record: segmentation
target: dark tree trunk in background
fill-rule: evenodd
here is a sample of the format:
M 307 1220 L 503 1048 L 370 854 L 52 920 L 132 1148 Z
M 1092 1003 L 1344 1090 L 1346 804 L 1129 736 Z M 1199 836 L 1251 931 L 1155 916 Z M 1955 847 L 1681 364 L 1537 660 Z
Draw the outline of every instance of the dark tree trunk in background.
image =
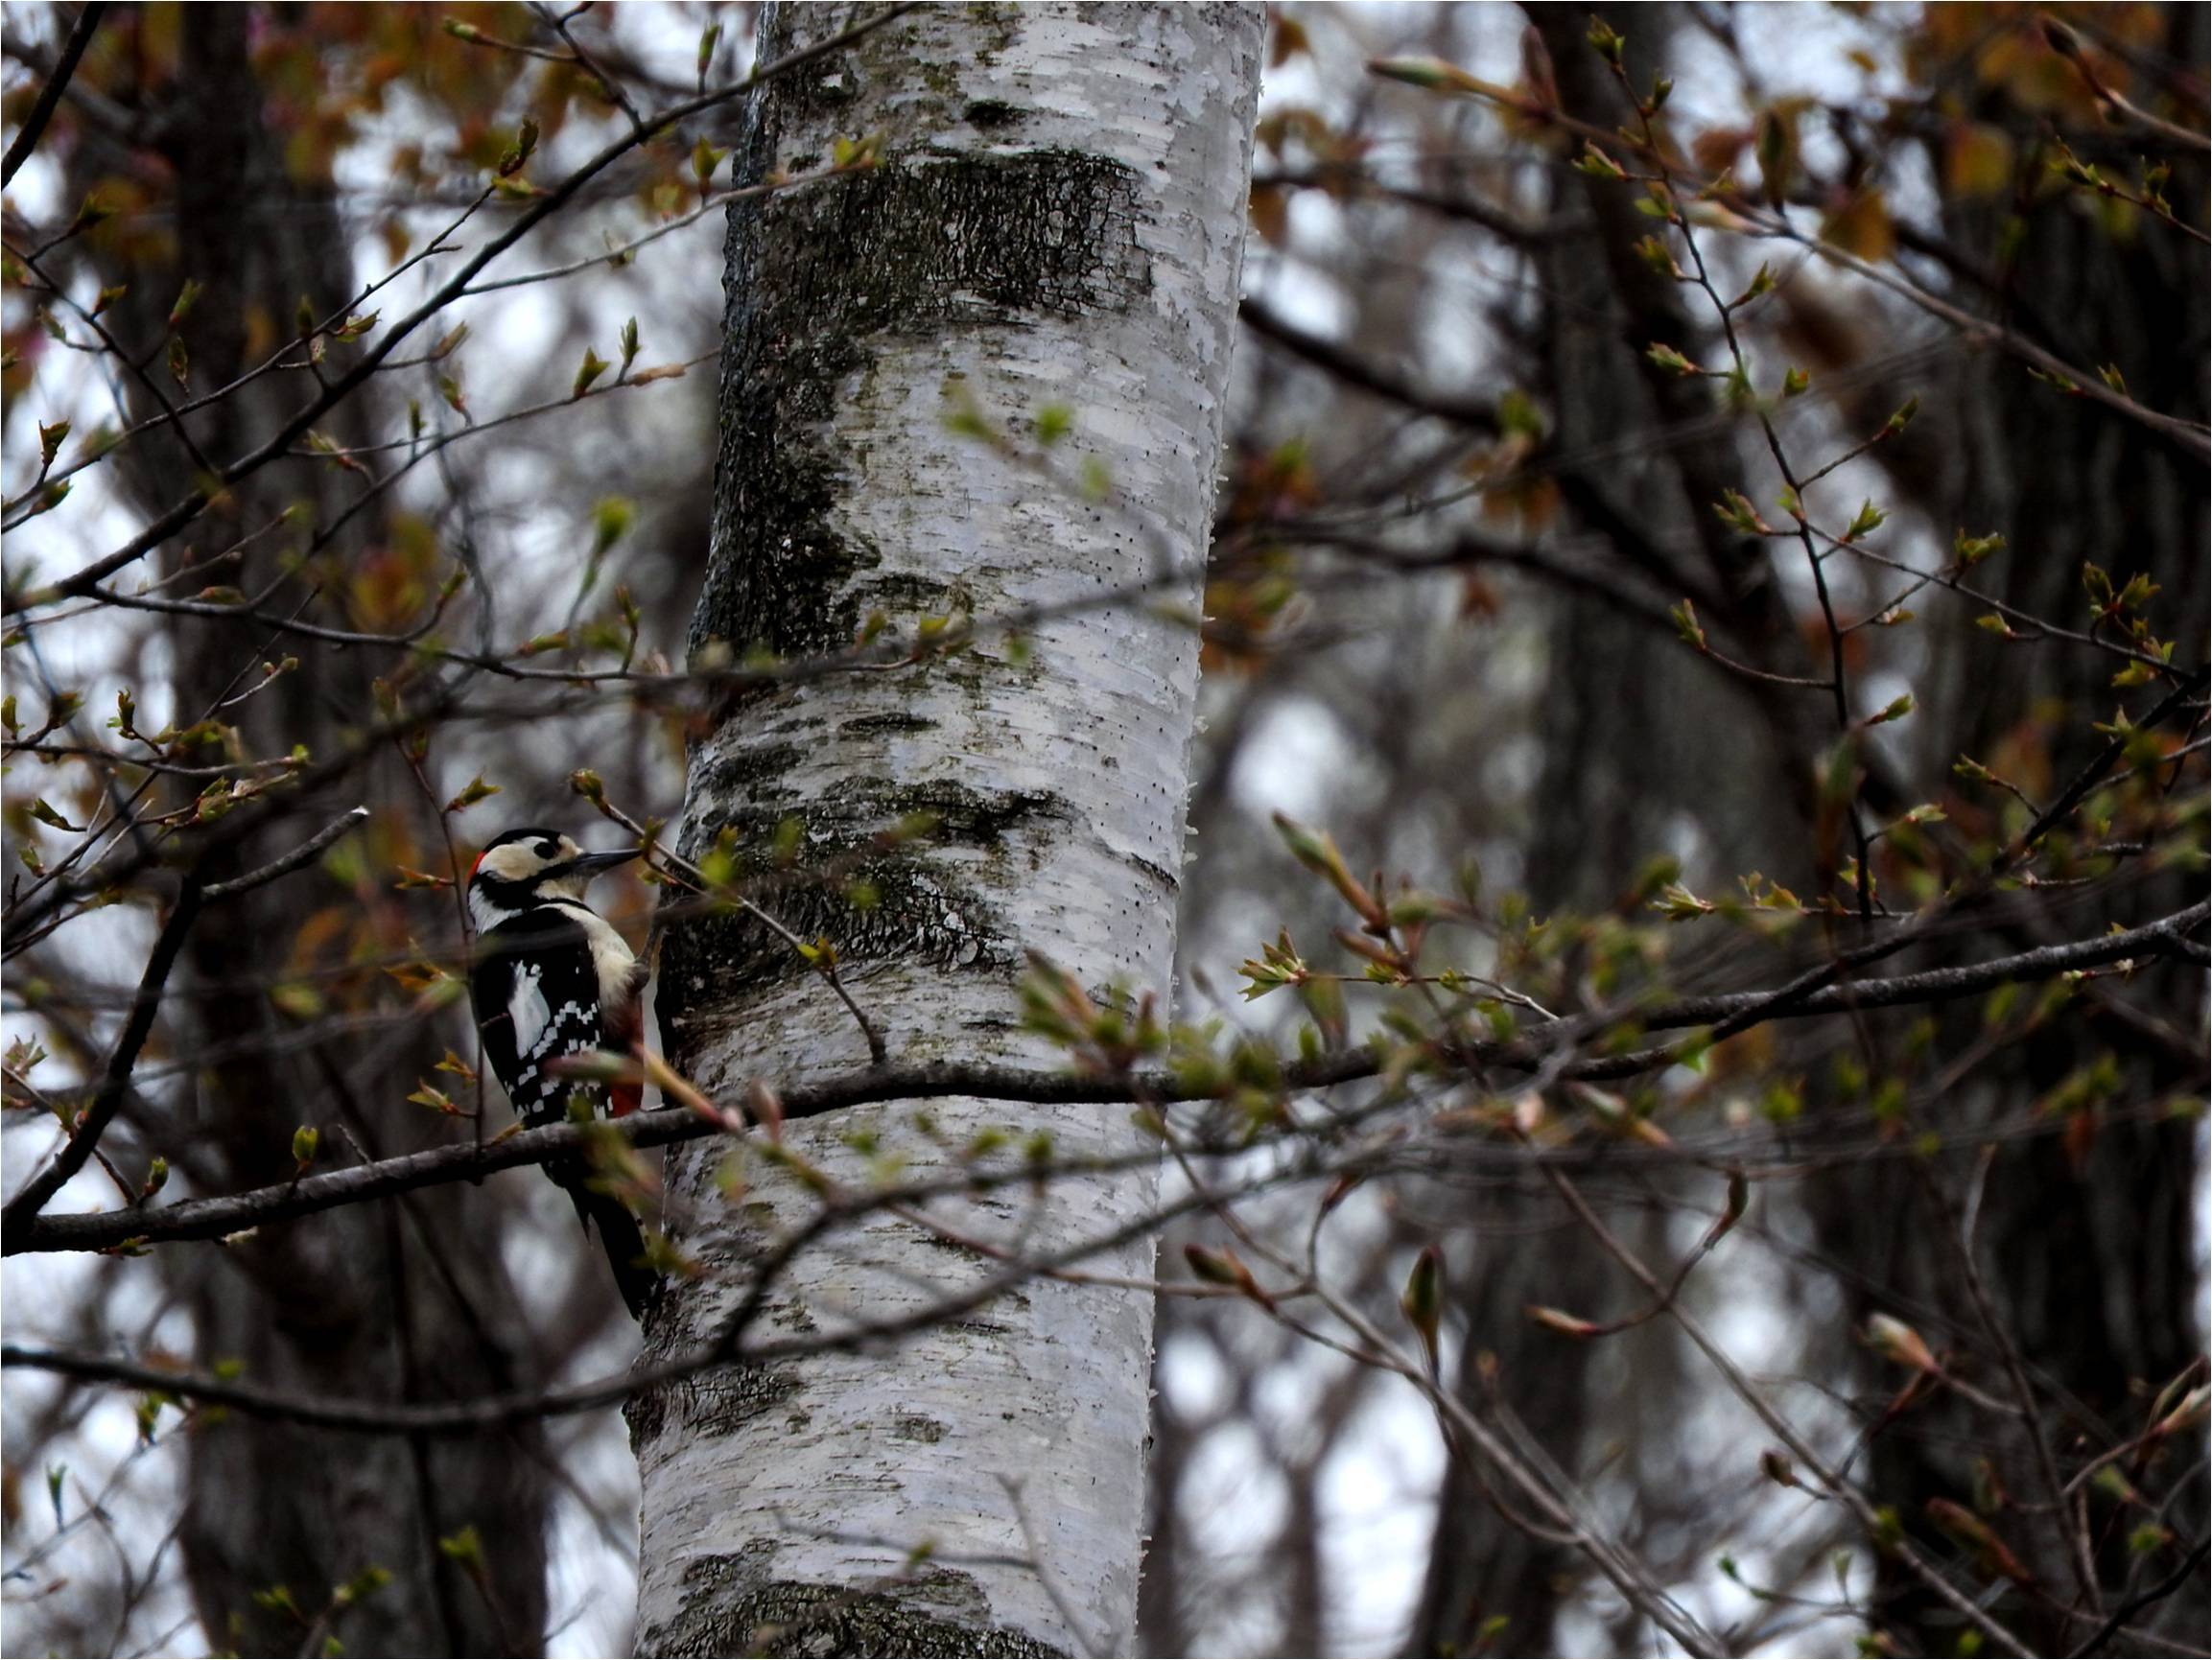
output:
M 1965 1292 L 1955 1248 L 1961 1199 L 1980 1186 L 1974 1251 L 2004 1327 L 2036 1378 L 2070 1410 L 2044 1414 L 2042 1429 L 2062 1459 L 2086 1430 L 2097 1445 L 2139 1433 L 2152 1394 L 2201 1353 L 2200 1121 L 2161 1115 L 2103 1126 L 2078 1168 L 2057 1134 L 2001 1144 L 1984 1175 L 1970 1150 L 1918 1170 L 1895 1158 L 1847 1163 L 1812 1188 L 1823 1246 L 1858 1271 L 1856 1313 L 1901 1312 L 1969 1357 L 1972 1375 L 2001 1388 L 1998 1360 Z M 2207 521 L 2204 466 L 2149 430 L 2030 379 L 2017 363 L 1994 353 L 1955 357 L 1922 395 L 1923 419 L 1939 454 L 1900 446 L 1892 474 L 1936 525 L 2007 535 L 2010 549 L 1979 573 L 1982 587 L 2035 615 L 2087 626 L 2083 561 L 2103 566 L 2118 586 L 2139 572 L 2160 585 L 2153 615 L 2183 664 L 2205 661 Z M 2030 205 L 2016 264 L 2014 322 L 2082 364 L 2117 365 L 2131 395 L 2153 410 L 2205 421 L 2204 247 L 2146 217 L 2122 238 L 2067 194 Z M 2110 993 L 2086 985 L 2074 1010 L 2008 1047 L 1941 1108 L 1938 1127 L 1952 1134 L 2042 1098 L 2077 1069 L 2109 1054 L 2122 1069 L 2112 1107 L 2148 1107 L 2201 1072 L 2202 1014 L 2194 978 L 2162 973 Z M 2037 730 L 2039 702 L 2109 710 L 2114 661 L 2100 654 L 1946 631 L 1920 696 L 1941 730 L 1966 734 L 1971 753 L 2047 801 L 2105 740 L 2083 725 Z M 1874 1445 L 1871 1485 L 1917 1530 L 1929 1499 L 1971 1502 L 1986 1459 L 2014 1501 L 1990 1521 L 2061 1601 L 2072 1602 L 2078 1583 L 2059 1531 L 2035 1508 L 2047 1498 L 2023 1429 L 1948 1399 L 1931 1403 Z M 2144 874 L 2104 910 L 2046 911 L 2013 928 L 2018 947 L 2088 936 L 2108 920 L 2129 925 L 2203 897 L 2202 874 Z M 1948 1651 L 1956 1621 L 1901 1574 L 1878 1584 L 1880 1622 L 1916 1652 Z M 2138 1621 L 2171 1641 L 2201 1648 L 2207 1638 L 2202 1562 L 2195 1580 Z M 1994 267 L 2000 221 L 2015 210 L 2009 195 L 1995 203 L 1952 203 L 1943 227 L 1960 247 Z M 2106 1604 L 2131 1580 L 2126 1535 L 2141 1519 L 2093 1501 Z M 2200 68 L 2206 48 L 2203 7 L 2166 7 L 2165 56 Z M 2094 1627 L 2049 1617 L 2012 1599 L 1996 1611 L 2064 1653 Z M 2169 152 L 2176 202 L 2205 199 L 2202 156 Z M 2200 1535 L 2206 1498 L 2201 1462 L 2173 1513 Z M 2139 139 L 2116 132 L 2102 161 L 2117 176 L 2133 177 Z M 1963 1037 L 1979 1032 L 1979 1010 L 1947 1017 Z M 2202 1460 L 2202 1441 L 2171 1456 Z M 2106 1652 L 2141 1652 L 2123 1636 Z
M 193 1432 L 180 1544 L 195 1602 L 212 1648 L 251 1654 L 292 1653 L 333 1635 L 357 1654 L 490 1655 L 538 1652 L 543 1642 L 549 1472 L 538 1429 L 438 1439 L 343 1436 L 237 1415 Z M 500 1255 L 498 1190 L 454 1186 L 276 1226 L 234 1246 L 181 1245 L 161 1259 L 193 1316 L 200 1367 L 236 1363 L 256 1385 L 299 1394 L 433 1403 L 529 1386 L 538 1373 Z M 365 850 L 361 875 L 345 883 L 317 867 L 210 907 L 191 936 L 171 998 L 170 1020 L 218 1059 L 153 1095 L 155 1118 L 139 1126 L 144 1153 L 162 1153 L 203 1190 L 245 1190 L 290 1177 L 294 1130 L 313 1124 L 332 1157 L 386 1157 L 422 1145 L 427 1115 L 402 1099 L 441 1053 L 431 1016 L 383 1036 L 319 1046 L 316 1062 L 285 1057 L 281 1040 L 297 1023 L 271 1002 L 304 919 L 325 905 L 370 928 L 384 949 L 405 948 L 409 921 L 395 910 L 382 849 Z M 178 82 L 148 89 L 178 183 L 174 267 L 156 273 L 140 255 L 113 321 L 126 342 L 158 341 L 169 304 L 185 277 L 203 286 L 186 327 L 194 394 L 228 384 L 290 339 L 301 296 L 326 316 L 357 288 L 333 192 L 287 171 L 284 133 L 256 77 L 252 31 L 281 23 L 243 5 L 187 8 Z M 298 669 L 222 715 L 255 756 L 305 742 L 320 760 L 375 715 L 368 682 L 389 663 L 181 619 L 172 640 L 176 724 L 196 720 L 262 679 L 262 660 L 297 655 Z M 254 592 L 362 486 L 330 469 L 277 463 L 234 491 L 164 553 L 163 575 L 224 551 L 297 500 L 314 507 L 311 520 L 260 537 L 243 562 L 212 569 L 205 580 Z M 282 831 L 216 853 L 201 875 L 217 881 L 284 853 L 354 804 L 402 805 L 415 789 L 395 750 L 287 817 Z M 256 445 L 311 388 L 301 374 L 278 374 L 189 418 L 200 454 L 221 463 Z M 331 588 L 306 617 L 346 626 L 345 583 L 379 552 L 383 517 L 370 511 L 326 551 Z M 166 505 L 193 483 L 194 458 L 172 438 L 129 479 L 143 502 Z M 311 1631 L 333 1588 L 374 1567 L 391 1574 L 388 1585 Z M 471 1526 L 482 1543 L 479 1570 L 439 1549 Z M 341 443 L 367 435 L 358 402 L 333 425 Z M 255 1594 L 284 1586 L 306 1622 Z M 289 612 L 308 591 L 294 583 L 274 602 Z
M 2150 1396 L 2201 1352 L 2194 1220 L 2200 1181 L 2196 1120 L 2152 1118 L 2106 1125 L 2077 1170 L 2058 1134 L 2000 1143 L 1979 1188 L 1974 1147 L 1920 1164 L 1892 1157 L 1843 1159 L 1803 1190 L 1820 1249 L 1841 1269 L 1855 1324 L 1876 1311 L 1908 1318 L 1987 1387 L 2006 1394 L 2001 1360 L 1966 1293 L 1956 1245 L 1965 1200 L 1979 1192 L 1974 1250 L 2002 1326 L 2049 1402 L 2042 1429 L 2069 1471 L 2084 1431 L 2094 1446 L 2139 1432 Z M 1635 853 L 1681 853 L 1692 884 L 1757 869 L 1806 881 L 1806 778 L 1835 734 L 1824 703 L 1736 684 L 1603 599 L 1557 600 L 1528 886 L 1537 908 L 1608 905 Z M 1780 674 L 1816 673 L 1763 549 L 1732 545 L 1705 506 L 1730 485 L 1771 501 L 1772 464 L 1712 425 L 1707 385 L 1653 369 L 1641 354 L 1655 340 L 1711 362 L 1710 321 L 1632 252 L 1652 226 L 1616 184 L 1574 192 L 1595 236 L 1552 246 L 1537 263 L 1551 309 L 1538 331 L 1559 429 L 1550 440 L 1569 517 L 1608 540 L 1621 591 L 1664 605 L 1687 594 L 1730 653 Z M 2159 582 L 2158 631 L 2192 664 L 2205 657 L 2205 496 L 2202 465 L 2148 430 L 2036 383 L 2000 353 L 1961 353 L 1845 401 L 1846 427 L 1872 432 L 1908 392 L 1922 399 L 1913 440 L 1879 452 L 1897 492 L 1888 505 L 2012 542 L 1982 584 L 2033 615 L 2086 625 L 2082 563 Z M 2117 239 L 2073 197 L 2035 204 L 2017 261 L 2014 322 L 2080 364 L 2117 364 L 2132 396 L 2167 415 L 2204 420 L 2203 248 L 2148 218 Z M 2038 700 L 2108 708 L 2114 660 L 2075 647 L 2012 645 L 1972 628 L 1952 605 L 1913 674 L 1926 724 L 2049 799 L 2103 740 L 2084 727 L 2036 731 Z M 2201 1012 L 2177 975 L 2121 992 L 2083 989 L 2083 1018 L 2056 1019 L 1974 1071 L 1966 1087 L 1929 1105 L 1927 1127 L 1962 1141 L 2106 1053 L 2122 1065 L 2114 1106 L 2147 1107 L 2200 1070 Z M 1973 1505 L 1978 1468 L 1994 1473 L 2011 1501 L 1988 1519 L 2063 1602 L 2077 1580 L 2021 1425 L 1946 1398 L 1879 1435 L 1864 1480 L 1942 1560 L 1959 1553 L 1923 1521 L 1929 1499 Z M 1444 1652 L 1502 1613 L 1506 1651 L 1534 1653 L 1557 1608 L 1552 1554 L 1499 1520 L 1454 1472 L 1411 1651 Z M 1599 1317 L 1609 1274 L 1567 1246 L 1503 1252 L 1468 1293 L 1471 1348 L 1497 1344 L 1504 1394 L 1570 1470 L 1588 1387 L 1588 1348 L 1510 1336 L 1519 1302 L 1587 1285 Z M 1585 44 L 1586 10 L 1528 5 L 1568 112 L 1607 129 L 1631 119 L 1605 65 Z M 2160 914 L 2202 896 L 2201 875 L 2145 875 L 2105 915 L 2041 910 L 2006 924 L 2014 949 Z M 1876 1624 L 1909 1653 L 1951 1652 L 1958 1622 L 1907 1576 L 1877 1569 Z M 2127 1594 L 2130 1517 L 2099 1500 L 2092 1511 L 2106 1607 Z M 1945 233 L 1988 268 L 2009 199 L 1946 207 Z M 1916 800 L 1940 798 L 1950 756 L 1897 754 L 1869 779 L 1870 801 L 1918 779 Z M 2206 1622 L 2200 1578 L 2147 1618 L 2167 1639 L 2201 1647 Z M 2007 1598 L 1998 1615 L 2063 1653 L 2094 1627 Z M 1670 9 L 1647 7 L 1631 32 L 1631 77 L 1645 85 L 1667 51 Z M 2164 53 L 2177 64 L 2202 61 L 2204 12 L 2173 8 Z M 1899 1065 L 1904 1018 L 1869 1024 L 1876 1058 Z M 2175 200 L 2202 201 L 2201 158 L 2176 156 Z M 1981 1010 L 1958 1008 L 1940 1052 L 1956 1053 L 1980 1031 Z M 1894 1370 L 1864 1373 L 1870 1418 L 1900 1382 Z M 1841 331 L 1875 358 L 1878 305 Z M 1666 1498 L 1648 1468 L 1637 1478 L 1645 1511 L 1663 1514 Z M 2117 137 L 2104 162 L 2132 177 L 2134 139 Z M 2201 1516 L 2201 1474 L 2174 1514 Z M 1675 824 L 1702 831 L 1691 846 L 1671 845 Z
M 1672 640 L 1607 597 L 1548 594 L 1541 772 L 1526 834 L 1525 888 L 1537 913 L 1605 911 L 1643 859 L 1667 852 L 1683 857 L 1693 884 L 1715 872 L 1778 865 L 1802 830 L 1773 807 L 1791 799 L 1783 750 L 1767 712 Z M 1698 493 L 1731 464 L 1729 433 L 1709 431 L 1709 397 L 1674 377 L 1647 377 L 1642 348 L 1655 339 L 1684 343 L 1694 332 L 1671 285 L 1656 281 L 1631 250 L 1651 226 L 1617 185 L 1562 175 L 1553 222 L 1586 230 L 1543 245 L 1534 265 L 1548 308 L 1537 327 L 1533 379 L 1548 392 L 1562 495 L 1573 530 L 1607 542 L 1608 582 L 1648 608 L 1698 592 L 1724 625 L 1761 629 L 1773 595 L 1757 557 L 1708 532 Z M 1624 1295 L 1619 1273 L 1536 1177 L 1482 1188 L 1483 1260 L 1453 1281 L 1470 1330 L 1457 1391 L 1479 1413 L 1495 1394 L 1570 1475 L 1590 1461 L 1583 1440 L 1603 1400 L 1663 1415 L 1667 1399 L 1687 1387 L 1677 1345 L 1650 1332 L 1635 1345 L 1633 1392 L 1620 1389 L 1619 1354 L 1534 1326 L 1525 1309 L 1542 1303 L 1599 1318 Z M 1428 1576 L 1407 1648 L 1411 1654 L 1471 1652 L 1489 1621 L 1488 1652 L 1560 1653 L 1555 1619 L 1585 1569 L 1575 1553 L 1529 1534 L 1487 1501 L 1476 1472 L 1456 1465 L 1447 1479 Z M 1604 65 L 1582 40 L 1588 13 L 1578 7 L 1528 6 L 1569 113 L 1610 129 L 1627 116 Z M 1631 62 L 1646 76 L 1671 39 L 1671 7 L 1639 8 Z M 1649 1491 L 1665 1491 L 1672 1437 L 1639 1439 L 1643 1469 L 1626 1472 Z M 1687 421 L 1708 430 L 1687 441 L 1654 442 L 1655 433 Z M 1479 1374 L 1494 1361 L 1494 1386 Z

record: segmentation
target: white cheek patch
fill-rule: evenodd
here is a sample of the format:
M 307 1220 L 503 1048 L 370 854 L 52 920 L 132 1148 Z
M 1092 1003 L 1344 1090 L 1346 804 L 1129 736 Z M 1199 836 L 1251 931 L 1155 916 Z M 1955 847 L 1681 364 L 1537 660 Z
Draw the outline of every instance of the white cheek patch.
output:
M 507 1012 L 514 1030 L 515 1051 L 520 1058 L 533 1058 L 551 1016 L 541 986 L 541 971 L 535 963 L 518 964 L 514 986 L 509 996 Z

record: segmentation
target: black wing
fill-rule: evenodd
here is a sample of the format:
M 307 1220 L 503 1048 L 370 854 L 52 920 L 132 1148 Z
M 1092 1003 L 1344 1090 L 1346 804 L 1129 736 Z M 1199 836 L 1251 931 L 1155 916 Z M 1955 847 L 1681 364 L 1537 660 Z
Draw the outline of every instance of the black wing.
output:
M 471 992 L 488 1063 L 506 1089 L 519 1118 L 530 1127 L 566 1121 L 568 1101 L 580 1090 L 596 1099 L 604 1090 L 547 1075 L 546 1063 L 561 1056 L 599 1048 L 602 1040 L 598 976 L 583 927 L 558 907 L 539 907 L 505 922 L 480 937 L 478 960 L 471 975 Z

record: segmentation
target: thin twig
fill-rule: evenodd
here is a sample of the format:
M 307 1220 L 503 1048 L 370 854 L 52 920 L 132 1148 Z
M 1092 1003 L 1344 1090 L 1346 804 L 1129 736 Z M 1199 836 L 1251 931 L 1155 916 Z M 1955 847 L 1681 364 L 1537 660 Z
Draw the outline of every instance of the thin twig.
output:
M 207 900 L 228 898 L 268 884 L 305 866 L 370 815 L 365 806 L 357 806 L 290 853 L 248 874 L 204 889 Z
M 0 614 L 12 614 L 65 596 L 82 596 L 100 581 L 139 559 L 197 519 L 223 487 L 234 484 L 285 453 L 334 407 L 368 381 L 406 338 L 457 298 L 486 267 L 564 206 L 593 178 L 635 148 L 642 138 L 634 133 L 615 140 L 529 204 L 503 232 L 491 238 L 414 311 L 393 324 L 357 362 L 286 420 L 269 439 L 194 487 L 124 544 L 35 594 L 0 594 Z M 647 121 L 646 138 L 688 117 L 744 95 L 766 81 L 849 46 L 906 13 L 912 5 L 895 3 L 837 33 L 756 69 L 738 82 L 667 107 Z
M 103 0 L 87 0 L 81 10 L 59 58 L 45 82 L 17 136 L 0 161 L 0 186 L 12 182 L 18 170 L 32 154 L 96 29 L 106 8 Z
M 170 972 L 200 910 L 204 894 L 196 877 L 187 875 L 169 918 L 158 936 L 143 974 L 134 1007 L 110 1057 L 100 1091 L 47 1167 L 34 1175 L 0 1211 L 0 1244 L 11 1250 L 36 1219 L 44 1206 L 89 1160 L 128 1092 L 130 1071 L 151 1034 Z

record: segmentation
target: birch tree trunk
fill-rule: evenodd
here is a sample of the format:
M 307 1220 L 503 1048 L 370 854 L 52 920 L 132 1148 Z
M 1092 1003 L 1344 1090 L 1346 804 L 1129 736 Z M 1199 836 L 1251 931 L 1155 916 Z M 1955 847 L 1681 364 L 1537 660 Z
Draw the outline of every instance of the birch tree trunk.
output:
M 821 165 L 841 138 L 878 140 L 874 171 L 736 207 L 731 218 L 714 545 L 693 646 L 801 656 L 848 647 L 873 613 L 909 633 L 926 618 L 1071 606 L 1152 583 L 1144 598 L 1055 613 L 1017 649 L 985 631 L 973 651 L 918 666 L 802 681 L 736 702 L 691 755 L 682 850 L 701 858 L 727 828 L 763 901 L 798 934 L 834 940 L 845 980 L 900 1060 L 1061 1064 L 1017 1023 L 1024 949 L 1041 950 L 1091 988 L 1168 986 L 1196 674 L 1193 633 L 1232 344 L 1263 17 L 1256 5 L 928 6 L 766 87 L 750 109 L 740 177 Z M 1148 1295 L 1041 1280 L 893 1345 L 708 1374 L 635 1402 L 631 1418 L 645 1489 L 639 1637 L 642 1653 L 1125 1651 L 1135 1617 L 1151 1333 Z M 662 954 L 659 1021 L 676 1065 L 715 1096 L 741 1099 L 747 1078 L 798 1081 L 868 1064 L 857 1022 L 784 945 L 741 916 L 677 922 Z M 819 1336 L 915 1312 L 1003 1270 L 997 1259 L 880 1216 L 813 1246 L 777 1280 L 755 1334 Z M 647 1359 L 702 1342 L 740 1299 L 762 1248 L 812 1213 L 811 1196 L 757 1160 L 729 1198 L 725 1146 L 702 1144 L 671 1157 L 666 1188 L 677 1244 L 706 1271 L 666 1298 L 647 1331 Z M 1141 1147 L 1121 1110 L 1033 1110 L 960 1101 L 880 1107 L 787 1127 L 786 1144 L 842 1181 L 864 1183 L 886 1154 L 909 1180 L 946 1169 L 982 1129 L 1047 1134 L 1062 1158 Z M 947 1228 L 1042 1256 L 1141 1219 L 1155 1184 L 1141 1174 L 933 1206 Z M 1022 434 L 1047 407 L 1072 416 L 1053 468 L 1113 480 L 1105 501 L 1055 483 L 946 422 L 959 407 Z M 761 59 L 779 58 L 848 21 L 848 9 L 772 6 L 762 16 Z M 1089 1260 L 1104 1275 L 1149 1276 L 1154 1246 L 1143 1234 Z M 920 813 L 935 832 L 884 853 L 875 833 Z M 774 876 L 778 831 L 800 875 Z

